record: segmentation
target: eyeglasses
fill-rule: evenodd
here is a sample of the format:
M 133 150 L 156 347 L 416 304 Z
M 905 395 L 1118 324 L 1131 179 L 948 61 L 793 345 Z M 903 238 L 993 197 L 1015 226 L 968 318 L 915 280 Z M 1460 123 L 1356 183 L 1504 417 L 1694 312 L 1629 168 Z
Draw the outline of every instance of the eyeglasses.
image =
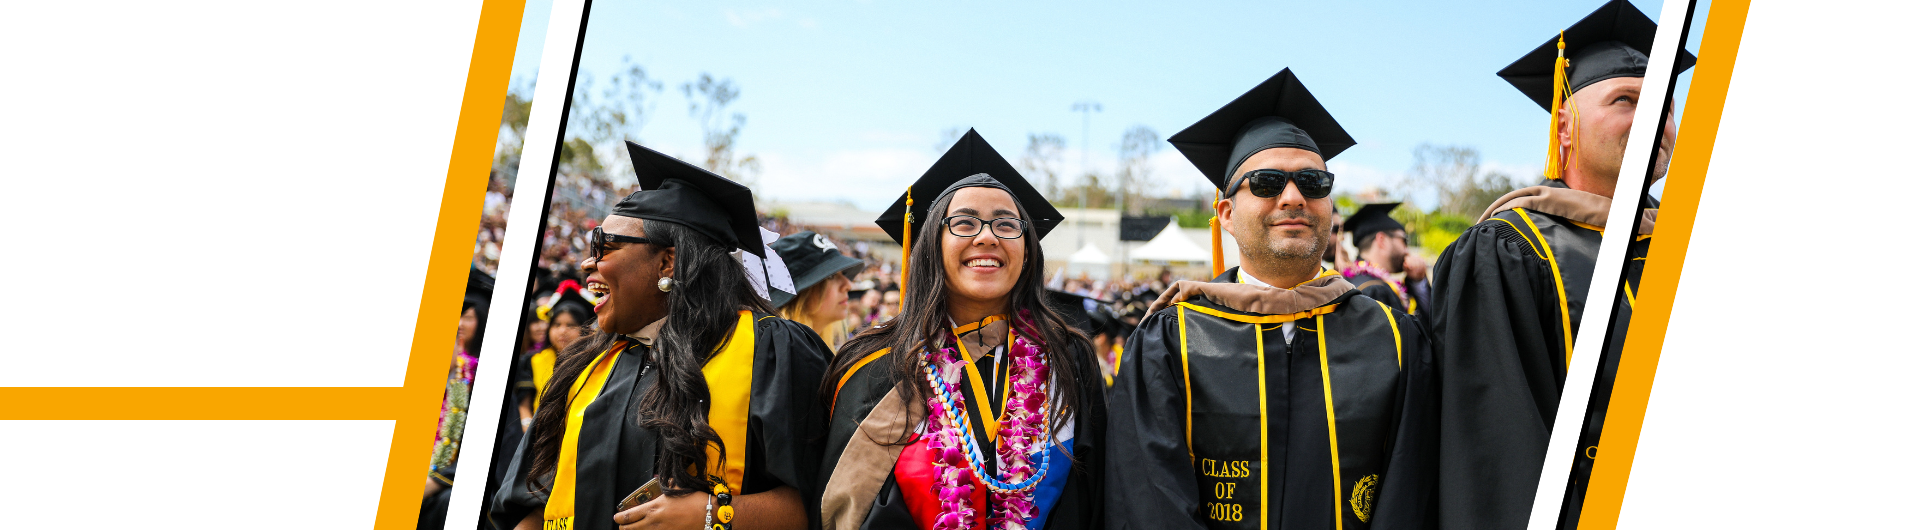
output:
M 1309 168 L 1296 171 L 1287 171 L 1272 169 L 1258 169 L 1247 172 L 1233 182 L 1227 189 L 1227 195 L 1231 196 L 1236 190 L 1240 181 L 1246 181 L 1250 190 L 1256 197 L 1267 198 L 1275 197 L 1283 193 L 1289 180 L 1295 184 L 1304 198 L 1311 199 L 1325 198 L 1331 193 L 1334 181 L 1334 173 L 1323 170 Z
M 589 256 L 593 261 L 598 262 L 607 250 L 606 245 L 610 243 L 631 243 L 659 245 L 665 247 L 669 247 L 673 245 L 660 241 L 652 240 L 647 238 L 605 233 L 601 227 L 595 227 L 588 235 Z
M 1003 239 L 1018 239 L 1024 234 L 1025 222 L 1021 219 L 1010 217 L 995 218 L 989 221 L 968 215 L 954 215 L 942 220 L 951 235 L 964 238 L 976 237 L 981 233 L 984 226 L 991 226 L 991 231 L 996 238 Z

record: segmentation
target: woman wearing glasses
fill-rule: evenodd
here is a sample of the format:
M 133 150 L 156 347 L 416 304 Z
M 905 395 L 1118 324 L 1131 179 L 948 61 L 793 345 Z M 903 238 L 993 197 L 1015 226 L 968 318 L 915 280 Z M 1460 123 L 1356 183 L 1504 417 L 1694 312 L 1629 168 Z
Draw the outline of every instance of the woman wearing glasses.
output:
M 805 327 L 775 317 L 751 287 L 741 263 L 728 254 L 736 248 L 763 255 L 749 190 L 724 178 L 630 142 L 628 148 L 643 189 L 626 197 L 591 235 L 590 257 L 582 263 L 587 289 L 601 295 L 593 308 L 599 329 L 560 355 L 527 437 L 508 472 L 509 482 L 494 499 L 490 516 L 499 528 L 541 529 L 737 528 L 744 530 L 807 528 L 812 510 L 807 507 L 818 461 L 821 417 L 814 394 L 829 356 L 819 338 Z M 665 495 L 626 503 L 655 479 Z
M 896 319 L 855 336 L 841 350 L 821 390 L 831 409 L 822 492 L 822 523 L 828 528 L 960 529 L 1099 528 L 1105 399 L 1088 340 L 1046 305 L 1041 239 L 1062 217 L 976 133 L 969 131 L 878 222 L 905 247 L 902 311 Z

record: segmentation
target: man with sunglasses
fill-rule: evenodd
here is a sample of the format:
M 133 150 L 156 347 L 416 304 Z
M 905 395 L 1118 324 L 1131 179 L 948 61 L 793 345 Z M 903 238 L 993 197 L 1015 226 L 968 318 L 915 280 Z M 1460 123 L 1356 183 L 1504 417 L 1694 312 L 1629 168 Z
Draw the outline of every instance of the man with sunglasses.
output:
M 1319 265 L 1332 240 L 1334 176 L 1324 162 L 1355 143 L 1289 70 L 1284 70 L 1168 140 L 1223 193 L 1215 207 L 1221 226 L 1235 237 L 1242 263 L 1208 282 L 1178 281 L 1163 294 L 1126 343 L 1110 395 L 1106 486 L 1109 529 L 1144 529 L 1307 529 L 1421 526 L 1431 519 L 1434 405 L 1430 397 L 1430 349 L 1421 326 L 1408 315 L 1362 293 L 1340 275 Z
M 1551 145 L 1544 181 L 1502 196 L 1438 258 L 1433 270 L 1433 300 L 1423 315 L 1433 330 L 1441 400 L 1439 496 L 1442 528 L 1517 528 L 1527 526 L 1538 491 L 1564 489 L 1560 527 L 1576 527 L 1593 461 L 1600 454 L 1599 437 L 1653 226 L 1655 200 L 1643 195 L 1636 198 L 1645 214 L 1631 219 L 1607 219 L 1618 180 L 1658 179 L 1620 166 L 1637 104 L 1660 104 L 1661 95 L 1640 93 L 1657 25 L 1626 0 L 1612 0 L 1563 31 L 1557 31 L 1498 74 L 1552 116 Z M 1615 318 L 1603 343 L 1586 415 L 1573 456 L 1573 468 L 1565 483 L 1541 475 L 1583 315 L 1607 318 Z M 1594 278 L 1595 263 L 1605 228 L 1632 234 L 1622 278 Z M 1585 298 L 1594 282 L 1617 283 L 1615 305 L 1595 307 Z M 1671 150 L 1673 129 L 1670 120 L 1661 136 L 1659 172 Z M 1680 51 L 1676 73 L 1694 64 L 1693 55 Z

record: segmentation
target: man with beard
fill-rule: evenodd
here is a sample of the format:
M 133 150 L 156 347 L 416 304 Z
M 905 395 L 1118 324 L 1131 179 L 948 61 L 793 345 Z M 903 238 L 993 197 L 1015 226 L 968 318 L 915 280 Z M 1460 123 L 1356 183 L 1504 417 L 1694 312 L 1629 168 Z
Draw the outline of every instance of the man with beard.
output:
M 1234 236 L 1243 263 L 1208 282 L 1178 281 L 1163 294 L 1127 342 L 1110 396 L 1106 488 L 1109 528 L 1193 529 L 1204 528 L 1311 529 L 1422 526 L 1431 518 L 1433 457 L 1429 346 L 1423 330 L 1411 317 L 1357 291 L 1346 279 L 1319 264 L 1331 240 L 1333 176 L 1324 162 L 1355 143 L 1289 70 L 1283 70 L 1239 98 L 1169 139 L 1223 194 L 1215 206 L 1220 224 Z
M 1346 221 L 1353 236 L 1359 259 L 1339 271 L 1363 293 L 1396 309 L 1411 314 L 1417 312 L 1417 304 L 1410 298 L 1408 290 L 1390 274 L 1405 272 L 1404 266 L 1407 255 L 1407 234 L 1402 224 L 1387 215 L 1401 203 L 1365 204 Z
M 1434 268 L 1434 301 L 1426 316 L 1434 331 L 1441 405 L 1439 493 L 1442 528 L 1521 528 L 1528 523 L 1580 323 L 1586 308 L 1603 318 L 1614 314 L 1611 336 L 1606 336 L 1561 513 L 1561 527 L 1576 525 L 1593 461 L 1601 452 L 1599 436 L 1657 210 L 1652 197 L 1640 196 L 1642 216 L 1611 220 L 1613 228 L 1633 232 L 1620 295 L 1612 307 L 1588 307 L 1585 298 L 1593 281 L 1594 268 L 1618 178 L 1647 178 L 1636 170 L 1623 175 L 1621 165 L 1657 25 L 1625 0 L 1613 0 L 1544 43 L 1498 73 L 1554 117 L 1545 181 L 1507 194 L 1491 205 L 1475 224 L 1442 253 Z M 1662 131 L 1654 179 L 1663 178 L 1675 131 L 1670 116 Z M 1683 50 L 1676 63 L 1680 71 L 1693 65 L 1694 57 Z

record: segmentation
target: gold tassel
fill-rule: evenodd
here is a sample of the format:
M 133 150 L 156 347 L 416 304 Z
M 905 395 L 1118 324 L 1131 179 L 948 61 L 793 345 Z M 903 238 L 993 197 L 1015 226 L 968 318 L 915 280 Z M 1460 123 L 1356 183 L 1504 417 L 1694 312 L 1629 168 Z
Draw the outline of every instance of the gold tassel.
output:
M 1563 96 L 1567 87 L 1565 50 L 1564 31 L 1562 31 L 1557 45 L 1557 54 L 1554 64 L 1554 85 L 1550 115 L 1550 132 L 1549 153 L 1544 176 L 1549 179 L 1562 179 L 1560 143 L 1558 130 L 1560 125 L 1559 112 L 1564 101 Z
M 904 293 L 907 287 L 910 246 L 911 242 L 912 220 L 913 213 L 912 209 L 914 202 L 911 196 L 911 185 L 906 193 L 905 212 L 903 219 L 900 288 L 903 292 L 898 310 L 903 311 L 905 298 Z
M 1211 240 L 1212 260 L 1211 268 L 1213 276 L 1217 278 L 1225 271 L 1220 223 L 1217 215 L 1209 219 Z M 1216 190 L 1216 198 L 1214 204 L 1217 213 L 1217 205 L 1220 200 L 1220 192 Z

